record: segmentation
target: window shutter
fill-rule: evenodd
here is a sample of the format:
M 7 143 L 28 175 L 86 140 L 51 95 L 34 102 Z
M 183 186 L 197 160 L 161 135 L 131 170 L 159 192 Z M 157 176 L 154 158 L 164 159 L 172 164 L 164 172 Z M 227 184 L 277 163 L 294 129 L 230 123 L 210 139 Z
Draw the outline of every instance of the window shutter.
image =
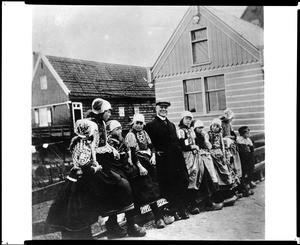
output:
M 48 112 L 47 108 L 40 108 L 39 111 L 38 116 L 39 114 L 39 125 L 40 127 L 44 127 L 48 126 Z
M 46 90 L 47 88 L 47 77 L 45 76 L 41 76 L 40 79 L 40 84 L 41 90 Z
M 34 110 L 34 117 L 36 126 L 37 125 L 39 124 L 39 114 L 37 109 Z
M 208 42 L 207 37 L 207 28 L 200 28 L 202 29 L 195 30 L 191 32 L 192 49 L 193 63 L 194 64 L 199 64 L 209 62 Z

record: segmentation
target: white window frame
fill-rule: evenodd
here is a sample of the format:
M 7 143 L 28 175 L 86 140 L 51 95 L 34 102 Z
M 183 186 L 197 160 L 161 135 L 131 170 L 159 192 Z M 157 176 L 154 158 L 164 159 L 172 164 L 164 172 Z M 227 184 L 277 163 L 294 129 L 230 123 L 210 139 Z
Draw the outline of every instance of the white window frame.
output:
M 41 90 L 46 90 L 47 88 L 47 78 L 44 74 L 44 76 L 41 76 L 40 79 L 40 84 Z
M 75 110 L 80 110 L 81 120 L 83 117 L 83 107 L 81 102 L 72 102 L 72 117 L 74 128 L 75 126 L 75 122 L 76 124 L 75 117 Z
M 197 78 L 191 79 L 187 79 L 183 81 L 184 85 L 184 104 L 185 110 L 190 110 L 193 108 L 188 108 L 188 104 L 187 95 L 190 95 L 195 94 L 201 92 L 199 91 L 188 92 L 187 94 L 186 89 L 186 82 L 190 80 L 194 80 L 199 79 L 200 84 L 201 83 L 202 103 L 203 108 L 203 112 L 197 112 L 196 110 L 196 114 L 203 115 L 212 115 L 216 114 L 216 115 L 220 114 L 223 110 L 213 111 L 208 111 L 208 103 L 207 92 L 212 92 L 212 89 L 211 91 L 207 91 L 207 90 L 205 87 L 205 78 L 210 77 L 223 76 L 224 80 L 224 89 L 215 89 L 215 91 L 225 90 L 225 109 L 227 105 L 226 94 L 225 79 L 225 75 L 223 74 L 215 74 L 217 75 L 209 76 L 202 76 Z
M 121 117 L 125 117 L 125 108 L 123 107 L 119 107 L 119 116 Z
M 210 52 L 209 42 L 208 31 L 208 27 L 204 26 L 206 27 L 202 27 L 195 29 L 191 30 L 190 33 L 190 41 L 191 53 L 192 67 L 195 66 L 209 64 L 211 63 Z M 208 55 L 208 59 L 207 61 L 199 62 L 194 62 L 193 44 L 201 42 L 205 42 L 206 41 L 207 43 Z M 193 32 L 197 31 L 201 31 L 199 30 L 206 30 L 206 38 L 202 38 L 194 39 L 194 40 L 192 39 L 193 33 Z

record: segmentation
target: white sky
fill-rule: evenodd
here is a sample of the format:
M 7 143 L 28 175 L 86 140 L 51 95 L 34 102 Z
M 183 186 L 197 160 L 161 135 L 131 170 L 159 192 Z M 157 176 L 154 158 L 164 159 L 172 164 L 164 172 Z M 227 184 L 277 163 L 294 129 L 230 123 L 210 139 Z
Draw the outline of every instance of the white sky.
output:
M 296 236 L 296 107 L 297 75 L 296 71 L 297 57 L 297 6 L 293 7 L 264 7 L 265 21 L 264 37 L 265 47 L 264 52 L 265 74 L 266 176 L 266 240 L 295 240 Z M 2 157 L 1 161 L 2 173 L 2 244 L 23 244 L 25 240 L 31 239 L 31 133 L 31 94 L 32 68 L 32 9 L 19 2 L 2 2 L 2 93 L 1 97 L 2 127 Z M 153 36 L 161 36 L 168 31 L 158 45 L 155 40 L 151 39 L 152 46 L 150 54 L 146 52 L 141 44 L 132 58 L 128 58 L 126 48 L 112 49 L 109 53 L 121 53 L 120 57 L 108 54 L 105 59 L 94 56 L 92 51 L 85 51 L 94 42 L 88 43 L 76 41 L 79 37 L 86 37 L 86 33 L 95 31 L 96 25 L 87 24 L 89 16 L 82 17 L 82 23 L 86 23 L 85 28 L 63 29 L 67 33 L 73 33 L 72 38 L 68 39 L 68 44 L 61 44 L 62 48 L 58 51 L 60 44 L 54 39 L 60 39 L 61 32 L 51 38 L 50 43 L 53 43 L 52 54 L 51 48 L 46 54 L 61 55 L 85 59 L 89 55 L 100 61 L 106 62 L 136 64 L 144 66 L 152 65 L 171 33 L 170 28 L 176 27 L 175 21 L 165 9 L 154 18 L 158 21 L 151 24 L 152 28 L 157 25 L 161 28 L 161 23 L 173 23 L 173 27 L 166 25 L 164 31 L 153 29 Z M 62 13 L 56 16 L 56 20 L 52 17 L 44 17 L 54 23 L 71 22 L 71 18 Z M 100 39 L 108 40 L 113 37 L 110 42 L 119 42 L 114 33 L 102 31 L 98 33 Z M 132 43 L 137 43 L 137 38 L 142 35 L 143 28 L 137 29 L 131 27 L 130 32 Z M 118 31 L 123 34 L 118 38 L 125 39 L 128 33 L 124 26 Z M 46 39 L 47 28 L 53 29 L 53 26 L 44 26 L 44 34 Z M 181 12 L 175 8 L 176 15 L 183 15 L 185 11 Z M 104 48 L 98 43 L 99 48 L 93 50 L 99 52 Z M 134 19 L 130 17 L 131 23 L 135 24 Z M 111 23 L 119 23 L 115 18 Z M 109 15 L 105 10 L 102 15 Z M 63 53 L 68 47 L 68 53 Z
M 33 17 L 32 21 L 33 41 L 33 51 L 39 51 L 45 54 L 111 63 L 144 66 L 152 66 L 187 10 L 190 6 L 43 6 L 33 6 Z M 221 7 L 213 6 L 216 8 L 225 11 L 238 17 L 239 18 L 247 6 L 225 6 Z

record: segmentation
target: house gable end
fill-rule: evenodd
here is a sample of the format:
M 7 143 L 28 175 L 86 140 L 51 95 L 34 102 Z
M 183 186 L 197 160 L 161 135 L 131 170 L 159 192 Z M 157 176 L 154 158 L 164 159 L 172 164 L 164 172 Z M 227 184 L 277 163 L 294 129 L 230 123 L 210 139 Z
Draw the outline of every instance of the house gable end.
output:
M 52 104 L 63 103 L 67 102 L 69 99 L 67 92 L 61 85 L 57 80 L 57 78 L 47 64 L 44 59 L 40 56 L 37 61 L 34 71 L 32 82 L 32 107 L 39 107 Z
M 63 81 L 53 67 L 50 63 L 48 59 L 42 54 L 40 54 L 38 58 L 33 71 L 33 75 L 32 79 L 34 80 L 37 71 L 39 66 L 41 65 L 41 62 L 48 68 L 52 75 L 56 80 L 59 85 L 66 95 L 69 95 L 70 91 L 64 83 Z
M 196 7 L 191 7 L 169 41 L 152 69 L 154 79 L 156 78 L 206 70 L 215 69 L 256 62 L 260 61 L 260 54 L 257 48 L 255 47 L 239 35 L 227 25 L 220 20 L 213 14 L 204 7 L 200 7 L 201 18 L 198 24 L 193 23 L 192 18 L 196 13 Z M 208 59 L 207 63 L 193 64 L 192 41 L 192 31 L 201 29 L 202 28 L 207 29 L 207 39 L 208 45 L 202 49 L 207 51 Z

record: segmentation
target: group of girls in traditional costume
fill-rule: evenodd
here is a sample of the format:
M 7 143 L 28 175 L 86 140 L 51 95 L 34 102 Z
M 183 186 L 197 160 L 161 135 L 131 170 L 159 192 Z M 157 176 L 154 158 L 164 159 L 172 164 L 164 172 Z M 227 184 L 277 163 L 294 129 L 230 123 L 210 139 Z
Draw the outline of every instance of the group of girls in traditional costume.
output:
M 217 191 L 217 186 L 214 182 L 205 163 L 203 158 L 201 157 L 200 148 L 196 143 L 196 134 L 194 130 L 191 126 L 193 117 L 192 112 L 186 111 L 182 113 L 182 118 L 179 124 L 178 136 L 185 160 L 189 176 L 188 196 L 186 205 L 190 207 L 190 211 L 192 214 L 196 214 L 200 212 L 200 210 L 198 206 L 200 202 L 205 203 L 207 208 L 211 208 L 213 205 L 211 198 L 212 194 Z M 213 165 L 208 163 L 208 167 L 211 168 Z
M 107 139 L 106 122 L 109 118 L 111 114 L 111 106 L 108 101 L 101 99 L 95 99 L 92 104 L 92 111 L 88 112 L 87 118 L 76 122 L 75 132 L 77 135 L 71 142 L 71 150 L 73 153 L 73 166 L 71 173 L 58 193 L 48 213 L 47 222 L 50 225 L 58 226 L 62 228 L 62 239 L 92 239 L 91 225 L 97 222 L 99 217 L 109 216 L 106 225 L 107 232 L 110 236 L 121 237 L 128 235 L 137 237 L 146 235 L 145 228 L 138 226 L 134 221 L 134 198 L 130 184 L 125 172 L 120 165 L 120 154 L 115 148 L 108 144 Z M 117 220 L 117 214 L 125 213 L 127 230 L 123 229 L 119 224 Z
M 153 146 L 150 138 L 147 133 L 143 129 L 145 122 L 144 116 L 141 114 L 135 114 L 132 123 L 132 127 L 124 139 L 122 136 L 122 128 L 120 123 L 116 120 L 112 120 L 108 123 L 109 133 L 108 141 L 120 154 L 121 158 L 121 162 L 126 173 L 131 186 L 134 202 L 135 210 L 138 215 L 140 208 L 148 204 L 153 212 L 157 228 L 163 228 L 165 225 L 162 218 L 163 218 L 161 211 L 158 207 L 157 202 L 160 198 L 159 186 L 157 180 L 155 166 L 155 154 L 153 151 Z
M 214 118 L 207 133 L 203 130 L 204 126 L 203 122 L 199 120 L 193 120 L 193 114 L 188 111 L 183 111 L 179 126 L 178 135 L 185 160 L 189 176 L 189 184 L 188 189 L 189 195 L 186 205 L 189 206 L 191 214 L 196 214 L 200 212 L 202 207 L 205 210 L 218 210 L 225 206 L 232 206 L 238 198 L 244 196 L 248 196 L 254 193 L 252 189 L 256 186 L 253 180 L 254 165 L 253 162 L 253 144 L 249 137 L 249 127 L 242 127 L 238 130 L 241 136 L 237 137 L 231 127 L 231 122 L 234 116 L 233 112 L 228 108 L 220 118 Z
M 182 151 L 186 167 L 180 172 L 187 173 L 186 185 L 182 189 L 188 189 L 187 195 L 179 194 L 178 203 L 175 196 L 169 197 L 162 180 L 161 165 L 159 165 L 159 175 L 157 175 L 156 162 L 162 154 L 166 154 L 171 148 L 167 148 L 162 151 L 155 148 L 149 135 L 144 129 L 145 119 L 142 114 L 134 114 L 131 129 L 123 139 L 121 124 L 115 120 L 109 120 L 111 113 L 111 106 L 109 102 L 100 98 L 93 101 L 91 110 L 87 113 L 86 118 L 77 121 L 75 127 L 76 136 L 71 140 L 70 148 L 73 160 L 73 167 L 63 186 L 59 191 L 50 208 L 47 219 L 49 225 L 62 227 L 62 239 L 92 239 L 91 225 L 98 221 L 99 216 L 103 217 L 108 216 L 105 226 L 109 236 L 118 237 L 130 236 L 141 237 L 146 235 L 146 229 L 136 224 L 134 218 L 142 206 L 149 204 L 154 215 L 156 227 L 162 228 L 176 220 L 189 218 L 185 210 L 188 206 L 191 214 L 196 214 L 200 212 L 200 204 L 207 210 L 219 210 L 225 205 L 233 205 L 236 200 L 235 187 L 243 184 L 248 191 L 253 185 L 252 179 L 253 165 L 253 145 L 249 137 L 249 128 L 243 128 L 239 131 L 241 136 L 236 137 L 231 129 L 230 122 L 223 121 L 226 128 L 222 131 L 222 124 L 220 119 L 214 119 L 207 134 L 203 129 L 205 125 L 199 120 L 194 120 L 191 112 L 186 111 L 182 115 L 177 136 L 179 140 L 179 147 Z M 166 213 L 161 211 L 157 204 L 158 199 L 165 197 L 171 202 L 170 210 L 175 218 L 167 222 L 165 218 Z M 127 230 L 120 226 L 116 216 L 121 213 L 125 213 Z M 151 129 L 152 125 L 148 125 L 147 131 L 153 136 Z M 242 149 L 239 156 L 237 146 Z M 186 200 L 181 200 L 184 195 Z

